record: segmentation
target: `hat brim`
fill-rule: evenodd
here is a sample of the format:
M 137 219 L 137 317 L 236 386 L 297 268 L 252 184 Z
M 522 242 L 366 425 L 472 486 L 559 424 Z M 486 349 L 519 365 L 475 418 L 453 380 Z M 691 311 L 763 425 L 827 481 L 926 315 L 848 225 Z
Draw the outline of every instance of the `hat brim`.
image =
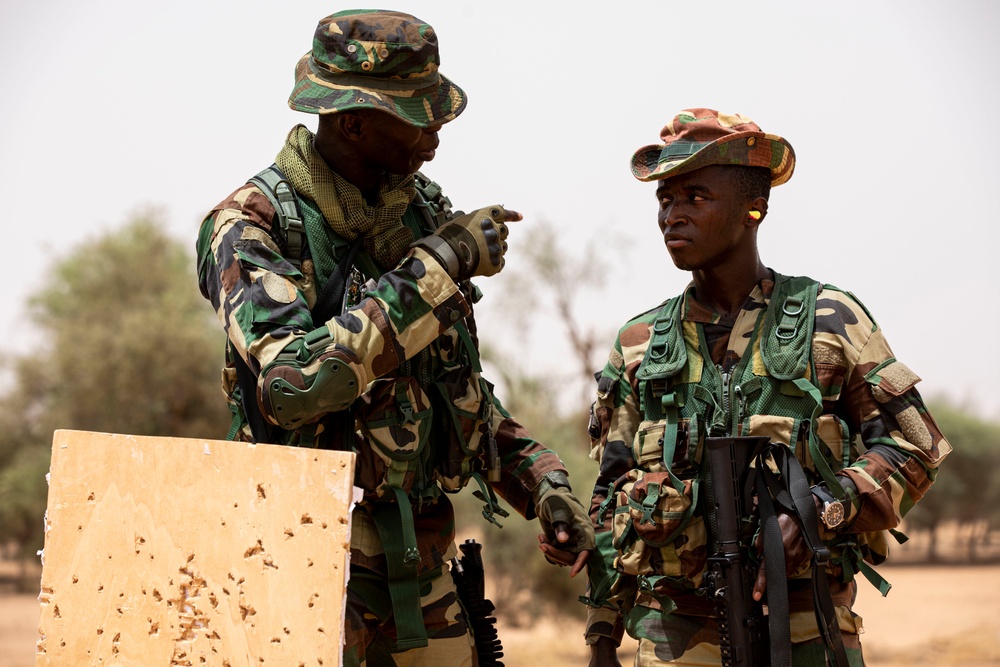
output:
M 339 84 L 328 74 L 322 76 L 315 70 L 308 52 L 296 65 L 296 83 L 287 103 L 292 109 L 308 113 L 325 114 L 361 108 L 372 108 L 387 112 L 414 126 L 427 127 L 445 123 L 455 119 L 465 108 L 467 101 L 465 92 L 449 79 L 439 73 L 435 82 L 427 87 L 412 89 L 394 89 L 390 84 L 383 89 L 359 83 L 359 76 L 345 77 L 345 84 Z
M 636 151 L 632 156 L 631 165 L 632 174 L 639 180 L 646 182 L 665 179 L 712 165 L 732 165 L 770 168 L 772 187 L 785 183 L 791 178 L 795 164 L 795 154 L 790 144 L 781 137 L 761 132 L 748 131 L 735 133 L 700 147 L 688 154 L 684 153 L 682 146 L 684 142 L 674 142 L 665 156 L 665 144 L 648 145 Z

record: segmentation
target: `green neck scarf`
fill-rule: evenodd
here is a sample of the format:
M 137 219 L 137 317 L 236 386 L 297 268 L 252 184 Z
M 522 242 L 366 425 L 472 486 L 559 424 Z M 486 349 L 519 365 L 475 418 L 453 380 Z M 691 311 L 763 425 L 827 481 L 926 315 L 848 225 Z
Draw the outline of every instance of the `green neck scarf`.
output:
M 297 193 L 314 201 L 328 223 L 337 234 L 349 241 L 362 235 L 364 250 L 384 269 L 391 269 L 403 258 L 414 239 L 413 234 L 402 222 L 402 216 L 416 194 L 413 176 L 386 175 L 380 184 L 378 197 L 374 205 L 369 205 L 359 189 L 331 170 L 313 146 L 313 135 L 304 125 L 298 125 L 292 129 L 275 161 Z

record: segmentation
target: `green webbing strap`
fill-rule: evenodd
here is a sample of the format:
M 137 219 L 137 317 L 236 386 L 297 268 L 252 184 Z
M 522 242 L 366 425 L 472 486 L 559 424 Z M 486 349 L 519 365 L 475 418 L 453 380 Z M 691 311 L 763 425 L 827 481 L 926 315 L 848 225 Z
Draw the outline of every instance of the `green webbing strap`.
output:
M 484 507 L 481 513 L 485 519 L 499 528 L 503 528 L 495 517 L 498 515 L 504 518 L 509 517 L 509 512 L 502 508 L 492 488 L 482 478 L 480 474 L 476 472 L 471 472 L 471 478 L 476 481 L 481 490 L 472 492 L 474 496 L 484 502 Z
M 287 251 L 287 259 L 297 269 L 301 269 L 301 258 L 305 226 L 294 190 L 275 163 L 250 179 L 251 182 L 258 186 L 271 202 L 278 214 L 281 233 L 283 237 Z
M 233 414 L 231 425 L 226 437 L 226 441 L 234 441 L 236 436 L 239 432 L 244 421 L 241 408 L 242 402 L 242 393 L 238 386 L 233 393 L 233 403 L 229 403 L 230 410 Z
M 675 451 L 678 432 L 678 424 L 679 416 L 675 398 L 676 392 L 664 393 L 661 399 L 661 403 L 665 420 L 664 432 L 662 442 L 662 456 L 663 464 L 669 476 L 672 485 L 679 493 L 683 493 L 684 486 L 680 479 L 675 476 L 672 470 L 672 463 Z
M 404 491 L 397 487 L 391 487 L 397 502 L 372 503 L 368 509 L 377 529 L 385 553 L 388 572 L 388 583 L 397 633 L 396 644 L 399 650 L 426 647 L 428 643 L 420 601 L 420 591 L 417 567 L 420 561 L 420 554 L 417 546 L 411 505 Z
M 636 375 L 637 379 L 641 381 L 672 376 L 684 366 L 687 360 L 687 351 L 680 330 L 682 298 L 676 297 L 665 302 L 653 323 L 650 342 Z
M 770 375 L 780 380 L 792 380 L 806 376 L 810 364 L 812 336 L 814 327 L 816 298 L 818 293 L 818 282 L 806 277 L 788 277 L 775 274 L 776 283 L 762 329 L 763 335 L 759 346 L 765 367 Z
M 475 373 L 481 373 L 482 369 L 480 357 L 471 337 L 470 333 L 464 323 L 460 321 L 455 323 L 454 328 L 465 346 L 470 358 L 470 365 Z
M 860 559 L 856 562 L 859 570 L 871 584 L 877 588 L 884 598 L 891 588 L 891 584 L 872 567 L 867 563 Z
M 845 493 L 827 459 L 820 450 L 818 438 L 809 436 L 808 441 L 809 451 L 817 471 L 820 475 L 830 492 L 840 501 L 844 498 Z M 805 393 L 812 399 L 814 406 L 810 419 L 810 423 L 815 424 L 816 418 L 822 409 L 822 398 L 819 391 L 812 382 L 804 378 L 799 378 L 794 381 L 795 386 Z

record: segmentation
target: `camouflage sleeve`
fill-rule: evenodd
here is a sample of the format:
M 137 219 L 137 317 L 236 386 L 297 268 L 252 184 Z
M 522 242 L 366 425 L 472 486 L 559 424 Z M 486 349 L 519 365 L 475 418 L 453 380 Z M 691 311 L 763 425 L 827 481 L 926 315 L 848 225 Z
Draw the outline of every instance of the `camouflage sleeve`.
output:
M 615 343 L 606 365 L 598 379 L 597 399 L 593 406 L 589 431 L 592 444 L 591 458 L 599 462 L 600 467 L 591 498 L 590 513 L 595 525 L 597 549 L 588 563 L 588 614 L 586 634 L 588 643 L 594 643 L 599 636 L 608 636 L 620 644 L 624 631 L 623 621 L 617 606 L 607 599 L 613 585 L 618 594 L 629 586 L 623 582 L 611 583 L 618 576 L 614 569 L 614 560 L 617 552 L 612 543 L 611 534 L 611 515 L 601 517 L 601 507 L 609 493 L 609 489 L 619 477 L 637 466 L 632 451 L 632 441 L 640 420 L 637 397 L 637 383 L 635 376 L 645 348 L 627 345 L 630 338 L 648 339 L 648 324 L 639 324 L 624 328 Z
M 566 468 L 558 455 L 531 437 L 526 429 L 505 410 L 498 399 L 494 397 L 494 433 L 501 462 L 501 476 L 499 482 L 494 483 L 497 492 L 516 511 L 529 520 L 536 518 L 534 502 L 531 493 L 546 473 L 557 471 L 568 475 Z
M 591 423 L 589 428 L 592 447 L 591 458 L 599 462 L 600 468 L 591 499 L 591 515 L 596 525 L 601 524 L 598 533 L 610 530 L 610 518 L 606 517 L 602 523 L 599 518 L 599 508 L 606 498 L 610 487 L 620 476 L 637 466 L 632 451 L 632 444 L 640 419 L 637 391 L 638 385 L 635 375 L 645 350 L 627 350 L 630 358 L 623 352 L 622 333 L 620 335 L 598 380 L 597 399 L 593 405 Z M 648 324 L 636 324 L 623 331 L 628 334 L 629 330 L 639 328 L 648 332 Z
M 935 479 L 939 465 L 952 449 L 926 408 L 916 386 L 920 378 L 894 356 L 882 332 L 862 305 L 847 293 L 826 288 L 818 299 L 814 350 L 817 372 L 825 389 L 824 413 L 833 413 L 846 420 L 852 433 L 859 433 L 864 448 L 857 460 L 839 473 L 850 500 L 844 530 L 859 533 L 896 527 L 906 513 L 927 491 Z
M 243 357 L 253 372 L 261 375 L 259 389 L 267 378 L 261 372 L 281 358 L 295 357 L 303 363 L 299 379 L 284 375 L 293 385 L 308 384 L 310 371 L 329 358 L 340 359 L 354 376 L 354 398 L 373 380 L 386 374 L 432 342 L 439 335 L 471 311 L 468 304 L 442 266 L 420 249 L 411 250 L 395 269 L 384 274 L 371 294 L 355 307 L 325 323 L 313 323 L 310 308 L 316 289 L 307 290 L 303 274 L 284 258 L 270 233 L 274 210 L 262 193 L 253 186 L 244 186 L 210 213 L 204 222 L 199 247 L 200 262 L 199 273 L 202 293 L 211 301 L 235 351 Z M 266 393 L 259 397 L 264 414 L 274 423 Z

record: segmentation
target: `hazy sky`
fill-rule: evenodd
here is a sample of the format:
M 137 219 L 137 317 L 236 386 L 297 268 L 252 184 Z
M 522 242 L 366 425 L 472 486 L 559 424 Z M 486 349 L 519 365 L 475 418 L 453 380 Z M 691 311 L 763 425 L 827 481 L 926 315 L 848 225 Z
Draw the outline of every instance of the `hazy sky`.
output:
M 856 293 L 883 328 L 897 356 L 921 375 L 924 395 L 947 393 L 994 417 L 1000 416 L 1000 353 L 976 342 L 1000 326 L 1000 212 L 1000 135 L 994 113 L 1000 110 L 1000 3 L 967 1 L 705 2 L 557 2 L 553 1 L 451 2 L 424 0 L 394 4 L 432 24 L 439 34 L 444 73 L 466 90 L 471 101 L 463 116 L 443 129 L 437 158 L 422 169 L 465 211 L 496 202 L 521 211 L 526 219 L 513 227 L 507 273 L 518 271 L 518 240 L 533 223 L 551 221 L 574 256 L 590 242 L 608 250 L 604 290 L 580 294 L 581 323 L 606 330 L 608 347 L 619 324 L 682 290 L 689 276 L 672 267 L 656 228 L 654 186 L 633 180 L 627 164 L 634 149 L 657 140 L 660 129 L 680 108 L 705 107 L 743 113 L 793 144 L 799 161 L 792 181 L 774 190 L 760 240 L 763 262 L 784 274 L 807 274 Z M 51 263 L 81 241 L 120 226 L 138 209 L 159 206 L 173 235 L 193 246 L 199 220 L 209 208 L 271 161 L 295 122 L 315 127 L 315 118 L 287 108 L 295 61 L 308 50 L 318 18 L 351 5 L 309 1 L 116 2 L 109 0 L 0 0 L 0 198 L 5 203 L 8 277 L 3 283 L 4 350 L 25 349 L 33 340 L 21 307 Z M 478 309 L 485 338 L 518 359 L 527 371 L 559 369 L 564 345 L 552 318 L 539 318 L 528 332 L 515 329 L 492 298 L 503 285 L 503 275 L 479 282 L 487 296 Z

